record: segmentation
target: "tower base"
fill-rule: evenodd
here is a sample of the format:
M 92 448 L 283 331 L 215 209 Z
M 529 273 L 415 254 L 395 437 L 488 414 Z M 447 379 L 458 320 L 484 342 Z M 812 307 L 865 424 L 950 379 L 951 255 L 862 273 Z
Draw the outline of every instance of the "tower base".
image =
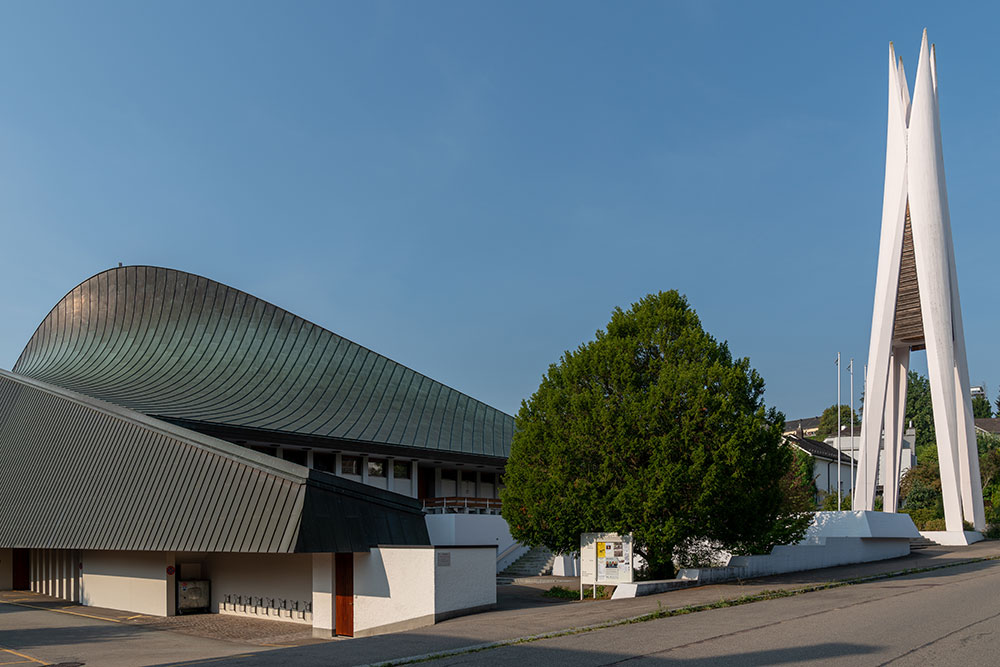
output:
M 977 531 L 920 531 L 920 534 L 924 537 L 943 546 L 966 546 L 984 540 L 983 535 Z

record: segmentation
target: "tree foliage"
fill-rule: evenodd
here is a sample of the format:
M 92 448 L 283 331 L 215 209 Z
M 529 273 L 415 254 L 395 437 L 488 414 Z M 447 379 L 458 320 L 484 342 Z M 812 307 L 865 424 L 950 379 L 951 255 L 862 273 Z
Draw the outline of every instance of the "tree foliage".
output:
M 926 377 L 914 371 L 909 371 L 906 400 L 905 419 L 907 425 L 911 423 L 915 429 L 915 453 L 919 462 L 937 462 L 937 452 L 932 403 L 929 381 Z
M 990 418 L 993 416 L 991 404 L 985 396 L 977 395 L 972 398 L 972 409 L 974 418 Z
M 828 437 L 836 435 L 838 426 L 837 404 L 833 404 L 823 411 L 814 439 L 821 441 Z M 856 426 L 855 433 L 859 433 L 861 422 L 856 413 L 852 411 L 851 407 L 847 405 L 840 405 L 840 425 L 847 429 L 843 434 L 849 434 L 852 417 Z
M 814 471 L 814 460 L 812 456 L 797 448 L 789 446 L 793 456 L 790 467 L 780 482 L 783 497 L 785 510 L 792 513 L 801 513 L 816 511 L 816 499 L 818 491 Z
M 916 465 L 905 472 L 900 482 L 901 510 L 910 514 L 919 529 L 933 526 L 932 522 L 943 522 L 944 515 L 939 464 L 937 458 Z M 980 471 L 985 511 L 986 523 L 996 526 L 1000 524 L 1000 438 L 989 434 L 979 433 L 977 437 Z
M 658 577 L 670 573 L 674 552 L 699 539 L 716 542 L 737 553 L 757 553 L 800 537 L 808 520 L 801 513 L 787 509 L 781 479 L 789 472 L 794 454 L 780 443 L 784 417 L 763 404 L 764 382 L 746 358 L 734 359 L 728 348 L 704 331 L 697 316 L 684 297 L 672 291 L 647 296 L 626 311 L 617 308 L 605 330 L 596 332 L 596 339 L 564 354 L 546 373 L 537 391 L 520 408 L 507 467 L 502 511 L 516 540 L 562 552 L 577 550 L 581 533 L 607 531 L 633 534 L 635 547 Z

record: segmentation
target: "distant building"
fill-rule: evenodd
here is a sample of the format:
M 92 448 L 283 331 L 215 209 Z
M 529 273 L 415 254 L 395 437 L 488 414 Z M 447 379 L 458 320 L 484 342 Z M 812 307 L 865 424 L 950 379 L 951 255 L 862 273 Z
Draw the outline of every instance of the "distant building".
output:
M 820 416 L 801 419 L 786 420 L 785 426 L 784 435 L 794 435 L 801 431 L 800 436 L 808 438 L 815 436 L 818 431 L 820 423 Z
M 903 474 L 917 463 L 915 451 L 915 430 L 912 426 L 905 430 L 901 440 L 899 477 L 901 478 Z M 857 461 L 863 441 L 860 427 L 855 426 L 853 439 L 846 430 L 839 440 L 841 450 Z M 882 488 L 882 482 L 885 478 L 884 469 L 885 462 L 884 447 L 880 452 L 877 470 L 878 480 L 878 487 Z M 836 436 L 828 436 L 824 442 L 835 449 L 838 445 Z M 856 466 L 854 475 L 860 474 Z
M 816 501 L 820 503 L 827 494 L 837 494 L 838 487 L 843 496 L 849 495 L 853 488 L 851 471 L 852 467 L 852 458 L 845 452 L 838 453 L 837 449 L 826 443 L 805 437 L 800 434 L 793 433 L 784 435 L 786 444 L 794 447 L 810 455 L 814 459 L 813 474 L 818 493 Z M 838 485 L 838 458 L 839 462 L 839 488 Z

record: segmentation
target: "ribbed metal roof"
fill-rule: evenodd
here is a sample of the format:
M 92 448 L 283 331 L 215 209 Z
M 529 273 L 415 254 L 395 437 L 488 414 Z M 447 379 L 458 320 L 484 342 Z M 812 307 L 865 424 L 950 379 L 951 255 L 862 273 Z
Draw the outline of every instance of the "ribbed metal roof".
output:
M 136 412 L 0 370 L 0 548 L 65 548 L 115 550 L 261 552 L 359 552 L 379 544 L 429 544 L 424 518 L 418 501 L 293 464 L 145 416 Z
M 154 416 L 185 423 L 202 423 L 311 436 L 494 457 L 508 457 L 514 418 L 500 411 L 260 299 L 204 277 L 165 268 L 132 266 L 110 269 L 83 282 L 61 300 L 39 326 L 14 367 L 15 372 Z

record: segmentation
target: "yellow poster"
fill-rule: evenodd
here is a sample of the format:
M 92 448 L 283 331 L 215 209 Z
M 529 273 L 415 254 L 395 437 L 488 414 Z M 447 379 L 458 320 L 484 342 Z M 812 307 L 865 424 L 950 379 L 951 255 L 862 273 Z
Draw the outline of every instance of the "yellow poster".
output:
M 597 542 L 597 556 L 599 560 L 605 557 L 605 542 Z

